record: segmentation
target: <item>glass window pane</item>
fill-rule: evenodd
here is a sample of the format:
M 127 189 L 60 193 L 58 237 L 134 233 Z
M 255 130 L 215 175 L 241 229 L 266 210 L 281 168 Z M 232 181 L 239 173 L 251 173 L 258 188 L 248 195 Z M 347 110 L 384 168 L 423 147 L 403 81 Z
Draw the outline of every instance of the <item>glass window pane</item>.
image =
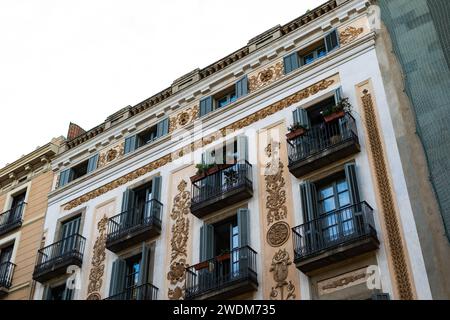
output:
M 342 180 L 337 183 L 337 188 L 338 192 L 340 192 L 348 190 L 348 186 L 346 180 Z
M 333 195 L 334 191 L 333 192 L 333 187 L 331 186 L 324 188 L 319 191 L 320 193 L 320 199 L 328 198 L 329 197 Z
M 312 52 L 311 54 L 304 56 L 303 60 L 304 64 L 308 64 L 312 62 L 313 60 L 314 62 L 314 55 Z
M 335 204 L 334 198 L 329 198 L 322 201 L 322 212 L 324 212 L 324 213 L 332 211 L 336 209 Z
M 322 57 L 326 55 L 326 51 L 325 47 L 322 47 L 317 50 L 318 58 Z
M 344 192 L 339 194 L 339 206 L 342 207 L 350 204 L 349 192 L 347 191 Z

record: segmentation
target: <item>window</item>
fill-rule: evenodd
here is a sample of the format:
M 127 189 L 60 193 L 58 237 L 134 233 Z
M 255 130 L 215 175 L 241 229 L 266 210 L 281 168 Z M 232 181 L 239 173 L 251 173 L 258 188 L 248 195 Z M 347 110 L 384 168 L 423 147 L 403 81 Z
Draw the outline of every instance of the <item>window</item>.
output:
M 234 86 L 231 87 L 219 93 L 214 96 L 215 106 L 214 104 L 214 109 L 218 109 L 226 106 L 232 103 L 237 100 L 236 92 Z
M 14 247 L 14 243 L 12 243 L 0 248 L 0 278 L 1 276 L 2 266 L 6 263 L 11 262 L 12 254 Z
M 74 250 L 77 250 L 79 245 L 79 239 L 75 236 L 79 234 L 81 216 L 77 216 L 77 217 L 67 220 L 61 223 L 61 226 L 59 236 L 59 240 L 61 240 L 60 246 L 56 247 L 60 249 L 59 255 L 63 255 Z
M 135 135 L 125 138 L 124 154 L 128 154 L 145 145 L 151 143 L 157 139 L 163 137 L 169 133 L 169 118 L 165 118 L 149 128 Z
M 44 292 L 44 299 L 47 300 L 54 300 L 58 301 L 65 300 L 72 300 L 73 296 L 73 290 L 71 289 L 66 288 L 66 284 L 61 284 L 63 285 L 59 285 L 52 287 L 48 286 Z
M 0 233 L 6 232 L 10 231 L 13 225 L 16 225 L 22 221 L 22 217 L 25 201 L 26 195 L 26 191 L 23 191 L 18 194 L 12 197 L 12 201 L 9 210 L 5 212 L 0 215 Z
M 72 168 L 73 174 L 73 179 L 71 180 L 75 180 L 87 174 L 88 162 L 89 161 L 83 161 L 83 162 L 79 164 Z
M 65 170 L 60 173 L 59 182 L 59 187 L 61 187 L 95 170 L 97 167 L 99 155 L 95 154 L 88 159 L 71 168 Z
M 137 148 L 138 148 L 154 141 L 157 137 L 157 127 L 156 125 L 142 132 L 137 135 Z
M 300 57 L 301 65 L 305 65 L 309 64 L 318 59 L 326 55 L 327 53 L 325 46 L 324 41 L 322 40 L 300 51 Z

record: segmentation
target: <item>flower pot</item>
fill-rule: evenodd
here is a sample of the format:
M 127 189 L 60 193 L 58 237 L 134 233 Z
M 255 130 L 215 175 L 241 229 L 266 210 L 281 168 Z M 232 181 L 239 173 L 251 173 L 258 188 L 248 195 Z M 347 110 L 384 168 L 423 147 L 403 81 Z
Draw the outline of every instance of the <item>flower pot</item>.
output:
M 222 254 L 216 257 L 216 259 L 218 262 L 222 262 L 228 260 L 230 260 L 230 253 L 225 253 L 223 254 Z
M 209 262 L 207 261 L 203 261 L 205 262 L 202 262 L 194 266 L 195 270 L 201 270 L 209 267 Z
M 197 182 L 198 181 L 204 178 L 205 177 L 205 173 L 203 172 L 204 173 L 200 173 L 190 177 L 191 183 Z
M 325 122 L 328 123 L 340 118 L 344 117 L 345 113 L 342 109 L 341 111 L 335 112 L 324 117 Z
M 214 165 L 214 166 L 208 169 L 207 170 L 207 175 L 211 175 L 219 171 L 219 167 L 218 165 Z
M 306 131 L 304 128 L 298 128 L 298 129 L 291 131 L 286 134 L 286 138 L 289 140 L 292 140 L 298 137 L 303 135 Z

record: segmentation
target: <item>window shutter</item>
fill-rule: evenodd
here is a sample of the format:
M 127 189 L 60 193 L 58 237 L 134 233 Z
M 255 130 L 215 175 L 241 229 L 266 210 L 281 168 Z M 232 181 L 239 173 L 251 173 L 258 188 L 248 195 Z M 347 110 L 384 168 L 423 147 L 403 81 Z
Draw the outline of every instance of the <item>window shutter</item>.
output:
M 201 117 L 211 112 L 212 110 L 212 97 L 210 96 L 200 100 L 200 117 Z
M 44 288 L 42 298 L 42 300 L 50 300 L 50 295 L 51 289 L 49 285 L 46 285 Z
M 214 228 L 212 225 L 204 224 L 200 229 L 200 261 L 202 262 L 213 258 L 214 256 Z
M 287 74 L 298 68 L 299 68 L 299 62 L 298 53 L 296 52 L 293 53 L 288 55 L 283 58 L 284 62 L 284 73 Z
M 342 87 L 341 86 L 336 89 L 334 95 L 336 105 L 337 104 L 340 102 L 343 96 L 342 89 Z
M 142 247 L 141 258 L 139 269 L 139 274 L 138 285 L 143 285 L 149 282 L 148 276 L 149 274 L 149 266 L 150 260 L 151 248 L 149 247 L 144 243 L 142 243 Z M 141 290 L 141 294 L 142 293 L 146 290 Z
M 160 201 L 161 197 L 161 189 L 162 177 L 160 176 L 155 176 L 152 180 L 152 199 L 154 199 Z
M 345 164 L 345 174 L 349 190 L 350 196 L 350 200 L 352 204 L 356 204 L 360 203 L 360 198 L 358 185 L 357 181 L 356 170 L 356 165 L 353 163 L 349 164 Z
M 109 296 L 113 296 L 115 295 L 123 292 L 125 287 L 126 267 L 126 263 L 123 259 L 117 259 L 113 262 L 112 269 L 111 279 L 109 291 Z
M 136 134 L 125 139 L 124 154 L 127 154 L 132 152 L 136 149 L 137 143 L 137 139 Z
M 237 210 L 237 215 L 239 238 L 239 247 L 241 248 L 249 245 L 250 241 L 250 231 L 249 214 L 249 210 L 246 208 L 241 208 Z
M 299 109 L 297 108 L 293 110 L 293 123 L 295 124 L 299 123 Z
M 237 147 L 238 157 L 237 161 L 240 162 L 245 163 L 243 162 L 248 161 L 248 137 L 244 135 L 239 135 L 237 138 Z
M 62 295 L 62 300 L 72 300 L 72 298 L 73 290 L 70 289 L 66 287 L 63 292 Z
M 71 174 L 72 170 L 71 169 L 67 169 L 63 171 L 60 174 L 59 187 L 62 187 L 70 182 L 70 177 L 73 175 Z
M 325 39 L 326 51 L 329 52 L 339 47 L 339 41 L 337 31 L 336 29 L 335 29 L 325 36 Z
M 306 181 L 300 184 L 300 193 L 302 206 L 303 216 L 303 224 L 316 218 L 317 216 L 317 201 L 316 190 L 314 184 L 309 181 Z
M 247 95 L 248 91 L 248 81 L 247 76 L 246 76 L 241 79 L 237 81 L 235 85 L 235 89 L 236 97 L 239 98 L 243 96 Z
M 99 157 L 98 153 L 93 156 L 89 158 L 88 163 L 87 173 L 89 173 L 97 169 L 98 161 Z
M 310 121 L 309 116 L 306 110 L 302 108 L 298 108 L 298 124 L 306 128 L 310 128 Z
M 166 118 L 157 123 L 157 132 L 156 137 L 159 138 L 164 136 L 168 134 L 169 130 L 169 118 Z

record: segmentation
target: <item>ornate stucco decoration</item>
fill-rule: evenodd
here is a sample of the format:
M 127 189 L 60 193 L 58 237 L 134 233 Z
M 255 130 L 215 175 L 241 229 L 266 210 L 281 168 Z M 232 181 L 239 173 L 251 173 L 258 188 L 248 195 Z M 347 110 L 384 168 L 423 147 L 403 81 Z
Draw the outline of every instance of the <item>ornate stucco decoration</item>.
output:
M 249 92 L 253 92 L 279 79 L 283 76 L 283 64 L 281 61 L 277 63 L 265 69 L 264 69 L 249 77 Z
M 193 122 L 197 119 L 199 113 L 199 109 L 198 105 L 193 107 L 189 108 L 178 113 L 174 116 L 170 118 L 169 125 L 169 133 L 170 133 L 176 130 Z
M 89 280 L 87 296 L 87 300 L 100 300 L 101 296 L 100 292 L 102 285 L 105 266 L 104 263 L 106 256 L 106 228 L 108 220 L 106 215 L 98 222 L 97 227 L 99 234 L 95 242 L 93 249 L 93 255 L 91 263 L 91 268 L 89 276 Z
M 171 244 L 171 254 L 169 271 L 167 277 L 171 285 L 176 287 L 168 289 L 168 297 L 172 300 L 177 300 L 184 297 L 184 285 L 182 288 L 179 284 L 184 282 L 185 278 L 186 269 L 188 266 L 186 261 L 187 257 L 187 243 L 189 236 L 189 222 L 188 215 L 190 212 L 190 206 L 191 196 L 189 191 L 186 191 L 187 184 L 185 180 L 182 180 L 177 187 L 179 193 L 174 197 L 172 211 L 170 215 L 171 220 L 174 222 L 171 229 L 172 233 Z
M 286 243 L 289 238 L 290 234 L 290 226 L 286 222 L 280 221 L 272 225 L 269 229 L 267 233 L 267 242 L 273 247 L 278 247 Z
M 335 83 L 334 77 L 331 77 L 299 91 L 252 114 L 231 124 L 208 136 L 197 140 L 185 147 L 181 148 L 150 163 L 123 176 L 98 188 L 70 201 L 64 205 L 64 210 L 70 210 L 127 183 L 163 166 L 171 162 L 178 157 L 194 151 L 215 141 L 220 134 L 225 135 L 241 129 L 248 126 L 290 106 L 301 101 L 326 89 Z
M 270 270 L 273 274 L 273 278 L 277 285 L 271 289 L 270 298 L 275 299 L 279 297 L 281 301 L 282 300 L 295 299 L 295 287 L 292 281 L 287 281 L 289 271 L 289 267 L 292 263 L 288 253 L 285 249 L 281 249 L 273 256 Z
M 99 158 L 98 166 L 99 168 L 104 166 L 109 163 L 117 159 L 118 159 L 124 155 L 124 142 L 121 143 L 104 151 L 100 153 Z
M 340 32 L 339 36 L 340 42 L 341 45 L 345 45 L 351 42 L 357 38 L 358 36 L 364 32 L 364 30 L 362 27 L 358 28 L 357 28 L 350 26 Z
M 364 268 L 357 270 L 334 277 L 330 279 L 325 280 L 318 283 L 318 291 L 319 295 L 329 294 L 348 287 L 353 286 L 360 284 L 365 283 L 368 276 L 367 272 L 367 268 Z
M 400 299 L 410 300 L 414 298 L 409 272 L 406 261 L 406 256 L 402 241 L 401 232 L 395 209 L 393 191 L 389 178 L 384 150 L 379 129 L 377 124 L 375 110 L 371 93 L 366 89 L 364 89 L 361 97 L 367 132 L 368 144 L 372 156 L 375 172 L 376 184 L 381 200 L 381 210 L 385 224 L 387 236 L 387 241 L 393 263 L 395 278 L 397 283 Z

